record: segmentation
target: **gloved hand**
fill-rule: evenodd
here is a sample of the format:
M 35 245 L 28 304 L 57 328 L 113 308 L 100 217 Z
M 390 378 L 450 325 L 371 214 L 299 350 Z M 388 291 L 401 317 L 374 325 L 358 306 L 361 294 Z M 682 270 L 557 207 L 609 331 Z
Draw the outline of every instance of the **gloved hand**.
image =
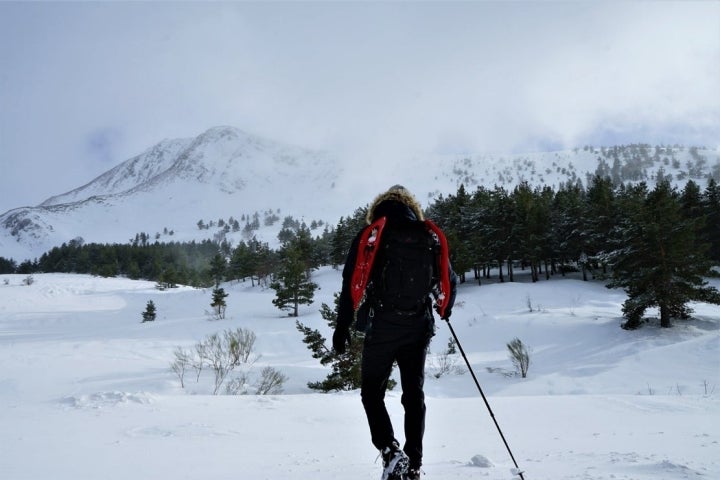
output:
M 442 320 L 449 321 L 450 315 L 451 317 L 452 309 L 450 308 L 446 308 L 445 310 L 445 314 L 442 316 L 441 317 Z M 437 306 L 436 304 L 435 309 L 438 314 L 440 314 L 440 309 L 438 305 Z
M 338 326 L 335 331 L 332 338 L 333 348 L 338 354 L 343 354 L 346 350 L 346 346 L 350 346 L 351 339 L 349 329 L 348 327 L 342 327 Z

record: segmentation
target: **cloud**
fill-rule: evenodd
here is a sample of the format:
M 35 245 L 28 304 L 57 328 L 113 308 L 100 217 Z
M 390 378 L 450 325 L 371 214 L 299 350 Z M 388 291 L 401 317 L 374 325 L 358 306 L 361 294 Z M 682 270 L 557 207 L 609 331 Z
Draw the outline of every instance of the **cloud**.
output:
M 117 163 L 115 156 L 116 145 L 122 140 L 122 134 L 118 128 L 114 127 L 107 127 L 103 128 L 99 128 L 90 132 L 87 136 L 86 140 L 87 146 L 87 150 L 91 157 L 96 159 L 105 164 L 110 164 Z M 121 161 L 127 159 L 119 159 Z
M 107 169 L 107 162 L 119 162 L 137 154 L 164 138 L 192 137 L 215 125 L 231 125 L 280 141 L 336 151 L 352 161 L 396 162 L 411 152 L 509 152 L 549 148 L 567 148 L 597 142 L 717 143 L 720 136 L 720 38 L 717 28 L 720 6 L 717 2 L 213 2 L 142 2 L 20 3 L 0 3 L 0 196 L 0 210 L 31 203 L 81 185 Z

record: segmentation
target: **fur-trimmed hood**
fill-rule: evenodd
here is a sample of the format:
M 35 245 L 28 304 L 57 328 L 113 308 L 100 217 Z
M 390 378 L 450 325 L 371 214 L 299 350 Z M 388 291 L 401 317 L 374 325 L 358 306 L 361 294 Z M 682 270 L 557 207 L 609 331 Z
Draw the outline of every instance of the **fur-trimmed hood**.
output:
M 423 220 L 424 216 L 420 204 L 416 199 L 407 189 L 400 185 L 395 185 L 375 198 L 368 210 L 366 218 L 367 223 L 370 224 L 379 217 L 397 215 L 410 219 Z

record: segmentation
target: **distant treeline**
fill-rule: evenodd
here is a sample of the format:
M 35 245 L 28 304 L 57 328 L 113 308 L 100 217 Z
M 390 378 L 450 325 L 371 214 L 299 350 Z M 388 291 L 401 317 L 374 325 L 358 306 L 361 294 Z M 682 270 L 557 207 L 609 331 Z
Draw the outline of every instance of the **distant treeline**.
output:
M 658 305 L 657 297 L 674 295 L 675 290 L 683 290 L 686 299 L 705 300 L 701 294 L 691 294 L 693 286 L 702 286 L 702 278 L 713 274 L 712 266 L 720 265 L 720 186 L 711 178 L 704 189 L 690 179 L 680 191 L 667 180 L 660 180 L 652 190 L 645 182 L 615 185 L 609 176 L 595 176 L 586 188 L 579 181 L 562 185 L 556 190 L 547 186 L 535 188 L 524 182 L 513 189 L 480 187 L 468 193 L 462 185 L 454 195 L 437 198 L 425 211 L 444 231 L 449 241 L 453 266 L 464 282 L 467 272 L 472 272 L 477 280 L 496 274 L 500 281 L 513 281 L 514 271 L 518 266 L 529 269 L 533 281 L 574 270 L 582 272 L 584 280 L 590 275 L 607 279 L 610 285 L 641 293 L 652 291 L 655 298 L 645 302 L 645 307 Z M 255 238 L 232 247 L 226 242 L 149 243 L 149 236 L 140 234 L 132 244 L 85 244 L 78 239 L 54 248 L 37 259 L 16 265 L 14 261 L 0 257 L 0 273 L 70 272 L 153 280 L 166 285 L 181 284 L 207 286 L 217 282 L 220 271 L 223 280 L 246 279 L 267 283 L 281 266 L 284 252 L 290 246 L 300 248 L 308 271 L 323 265 L 342 265 L 352 240 L 365 222 L 366 206 L 339 220 L 337 226 L 314 237 L 304 223 L 288 223 L 278 236 L 282 247 L 276 251 Z M 687 312 L 680 309 L 671 313 L 681 316 Z
M 651 191 L 645 182 L 615 186 L 609 177 L 595 176 L 586 189 L 580 182 L 563 185 L 556 191 L 548 186 L 532 188 L 528 183 L 522 183 L 511 191 L 498 187 L 491 189 L 480 187 L 470 194 L 462 185 L 455 194 L 437 199 L 427 210 L 427 214 L 445 231 L 451 246 L 451 259 L 458 273 L 474 270 L 477 278 L 489 275 L 491 267 L 505 267 L 499 270 L 500 279 L 513 281 L 513 265 L 521 265 L 530 269 L 534 280 L 575 267 L 586 273 L 606 274 L 618 260 L 629 252 L 658 261 L 673 253 L 672 247 L 683 241 L 694 259 L 704 259 L 720 266 L 720 186 L 711 178 L 704 190 L 691 179 L 680 192 L 664 179 Z
M 218 245 L 210 241 L 182 243 L 158 243 L 109 244 L 85 243 L 79 238 L 52 249 L 33 261 L 25 261 L 16 267 L 16 273 L 58 272 L 63 273 L 82 273 L 110 277 L 122 275 L 132 279 L 144 279 L 170 283 L 194 285 L 208 285 L 213 283 L 208 271 L 209 262 L 218 251 Z M 4 264 L 11 267 L 12 261 L 5 260 Z
M 55 247 L 33 261 L 27 260 L 18 265 L 14 260 L 0 257 L 0 273 L 83 273 L 107 277 L 122 276 L 129 278 L 157 281 L 160 286 L 171 287 L 180 284 L 206 288 L 224 280 L 248 279 L 266 283 L 280 266 L 286 247 L 301 245 L 306 257 L 307 268 L 311 269 L 331 263 L 329 254 L 330 234 L 328 230 L 313 238 L 308 227 L 303 222 L 280 231 L 279 237 L 282 241 L 282 249 L 275 250 L 254 238 L 247 242 L 243 241 L 233 248 L 226 241 L 178 242 L 162 243 L 158 241 L 150 242 L 150 236 L 144 233 L 136 235 L 135 240 L 128 244 L 111 244 L 85 243 L 79 238 Z

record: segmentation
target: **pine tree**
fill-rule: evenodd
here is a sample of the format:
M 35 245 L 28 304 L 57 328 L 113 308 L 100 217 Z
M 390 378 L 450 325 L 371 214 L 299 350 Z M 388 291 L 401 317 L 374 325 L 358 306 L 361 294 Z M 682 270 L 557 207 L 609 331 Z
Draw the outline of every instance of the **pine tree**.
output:
M 305 267 L 308 273 L 322 265 L 316 253 L 315 242 L 312 237 L 311 231 L 303 221 L 294 233 L 292 237 L 284 246 L 290 247 L 298 250 L 298 254 L 303 260 Z
M 467 193 L 463 184 L 461 184 L 458 189 L 455 196 L 449 196 L 446 200 L 445 213 L 441 215 L 442 219 L 440 228 L 444 231 L 449 247 L 453 268 L 455 269 L 461 283 L 465 283 L 465 273 L 472 268 L 474 261 L 472 244 L 474 240 L 469 230 L 470 222 L 467 221 L 470 214 L 470 208 L 471 196 Z M 432 214 L 431 219 L 434 221 L 441 217 Z
M 146 309 L 142 314 L 142 319 L 143 317 L 142 323 L 156 320 L 156 308 L 154 302 L 151 300 L 149 300 L 146 305 Z
M 214 283 L 217 287 L 223 281 L 227 271 L 227 263 L 224 257 L 219 253 L 212 258 L 210 265 L 210 274 L 213 279 Z
M 612 249 L 613 232 L 618 222 L 618 210 L 612 183 L 609 178 L 594 177 L 588 188 L 586 198 L 586 209 L 584 214 L 587 222 L 582 241 L 586 249 L 585 253 L 593 264 L 601 264 L 605 274 L 607 263 L 606 256 Z
M 366 221 L 367 207 L 356 209 L 352 216 L 345 217 L 341 217 L 337 225 L 331 241 L 330 250 L 331 261 L 334 266 L 344 264 L 346 258 L 354 238 L 363 227 L 367 225 Z
M 279 269 L 275 276 L 275 280 L 271 283 L 270 287 L 276 291 L 276 298 L 272 301 L 274 305 L 280 309 L 291 309 L 290 316 L 297 317 L 299 304 L 304 304 L 308 305 L 313 303 L 314 293 L 319 286 L 310 280 L 310 274 L 307 268 L 306 262 L 302 255 L 301 250 L 294 245 L 290 245 L 285 248 Z
M 553 196 L 552 190 L 548 188 L 543 190 L 531 190 L 527 182 L 523 182 L 513 192 L 516 222 L 514 226 L 514 234 L 516 238 L 515 255 L 530 264 L 532 282 L 539 280 L 538 272 L 542 261 L 551 256 L 550 249 L 551 241 L 550 216 L 550 207 Z
M 361 364 L 364 334 L 354 329 L 350 330 L 351 340 L 344 354 L 338 354 L 328 345 L 327 341 L 319 331 L 308 327 L 296 320 L 296 327 L 303 335 L 303 341 L 312 352 L 312 357 L 318 359 L 323 366 L 330 365 L 331 371 L 323 381 L 309 382 L 307 387 L 324 392 L 353 390 L 361 387 Z M 328 305 L 323 303 L 320 311 L 322 317 L 333 331 L 336 326 L 339 301 L 339 293 L 334 294 L 335 309 L 331 309 Z M 396 383 L 392 378 L 388 383 L 388 390 L 393 389 Z
M 361 384 L 361 375 L 360 368 L 361 364 L 362 346 L 364 335 L 351 328 L 351 342 L 344 354 L 338 354 L 326 343 L 327 341 L 318 330 L 310 328 L 296 320 L 296 327 L 304 336 L 303 341 L 312 352 L 312 356 L 320 361 L 322 365 L 331 365 L 331 371 L 324 380 L 316 382 L 308 382 L 308 388 L 325 392 L 358 389 Z M 333 330 L 336 326 L 339 294 L 335 293 L 335 309 L 331 310 L 329 306 L 323 303 L 321 309 L 321 316 Z
M 693 228 L 695 240 L 695 249 L 707 252 L 709 239 L 705 237 L 705 229 L 707 217 L 706 213 L 703 207 L 702 194 L 699 186 L 693 180 L 689 180 L 681 192 L 679 199 L 681 207 L 680 215 L 688 222 L 688 226 Z
M 251 285 L 255 286 L 255 275 L 257 270 L 258 256 L 252 250 L 250 246 L 241 240 L 237 247 L 233 250 L 228 269 L 231 278 L 244 280 L 249 277 L 251 280 Z
M 212 293 L 212 302 L 210 305 L 213 309 L 215 315 L 217 319 L 224 319 L 227 305 L 225 300 L 229 295 L 220 287 L 216 287 Z
M 649 307 L 659 307 L 661 327 L 671 327 L 673 318 L 687 319 L 692 311 L 687 304 L 692 301 L 699 301 L 720 304 L 720 294 L 714 287 L 709 287 L 703 278 L 711 273 L 711 264 L 703 247 L 696 242 L 696 229 L 693 220 L 682 216 L 682 206 L 677 193 L 668 182 L 660 182 L 649 195 L 644 184 L 627 189 L 621 200 L 626 216 L 620 227 L 619 248 L 612 254 L 613 278 L 608 287 L 623 287 L 629 296 L 623 305 L 623 314 L 626 320 L 622 328 L 631 329 L 639 327 L 644 313 Z
M 489 204 L 491 195 L 489 191 L 483 187 L 478 187 L 471 197 L 470 201 L 463 214 L 463 219 L 469 256 L 470 266 L 474 271 L 474 277 L 480 284 L 482 276 L 486 274 L 488 270 L 488 266 L 492 259 L 491 253 L 485 240 L 482 236 L 482 230 L 487 220 L 486 207 Z
M 708 256 L 717 264 L 720 263 L 720 186 L 714 179 L 710 179 L 702 197 L 702 202 L 705 218 L 705 225 L 703 229 L 703 238 L 710 243 Z
M 253 247 L 253 251 L 257 257 L 257 272 L 258 282 L 264 281 L 266 284 L 268 279 L 276 269 L 278 264 L 278 253 L 270 249 L 269 244 L 255 241 Z
M 12 259 L 8 259 L 0 256 L 0 274 L 14 273 L 17 267 L 16 262 Z
M 576 184 L 560 188 L 555 195 L 551 211 L 554 252 L 561 262 L 561 272 L 564 276 L 565 270 L 562 266 L 571 261 L 578 261 L 584 249 L 583 248 L 581 235 L 583 222 L 584 191 L 581 186 Z
M 490 203 L 487 207 L 488 219 L 482 234 L 483 240 L 487 242 L 489 251 L 494 253 L 491 258 L 496 260 L 499 271 L 499 279 L 501 283 L 505 281 L 503 270 L 506 261 L 508 265 L 509 281 L 513 282 L 512 261 L 512 255 L 516 238 L 515 234 L 516 214 L 513 200 L 505 189 L 501 187 L 496 187 L 490 197 Z

